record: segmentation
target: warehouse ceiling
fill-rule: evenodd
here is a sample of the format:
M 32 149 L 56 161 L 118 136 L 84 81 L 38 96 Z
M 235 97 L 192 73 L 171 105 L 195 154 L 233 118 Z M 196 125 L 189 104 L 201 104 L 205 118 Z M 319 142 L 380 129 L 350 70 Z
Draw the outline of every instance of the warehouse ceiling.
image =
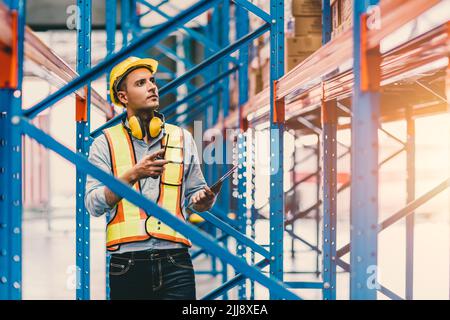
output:
M 72 29 L 76 10 L 76 0 L 33 0 L 27 2 L 27 23 L 32 29 L 42 31 L 53 29 L 65 30 Z M 105 0 L 92 0 L 92 25 L 93 29 L 105 29 Z M 169 1 L 158 8 L 168 15 L 173 16 L 192 5 L 197 0 L 184 0 L 171 3 Z M 167 21 L 156 12 L 152 12 L 143 18 L 141 22 L 143 26 L 152 26 Z M 205 25 L 207 18 L 205 14 L 186 25 L 191 26 Z M 149 12 L 149 8 L 143 5 L 139 5 L 137 10 L 141 13 Z M 117 0 L 117 23 L 120 24 L 120 0 Z M 162 1 L 158 0 L 148 0 L 147 2 L 154 5 L 157 5 Z
M 60 0 L 56 1 L 52 0 L 33 0 L 27 2 L 27 23 L 32 29 L 36 30 L 59 29 L 71 29 L 71 26 L 74 20 L 76 9 L 76 0 Z M 93 28 L 104 28 L 105 22 L 105 0 L 92 0 L 92 22 Z M 120 10 L 118 13 L 118 18 L 120 18 Z

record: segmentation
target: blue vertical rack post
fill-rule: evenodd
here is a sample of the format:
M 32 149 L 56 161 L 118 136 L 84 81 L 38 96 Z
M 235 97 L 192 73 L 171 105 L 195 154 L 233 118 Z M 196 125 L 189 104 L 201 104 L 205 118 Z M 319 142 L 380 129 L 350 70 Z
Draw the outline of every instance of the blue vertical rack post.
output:
M 316 182 L 316 195 L 315 199 L 316 203 L 320 203 L 321 199 L 321 186 L 320 182 L 323 175 L 322 174 L 323 165 L 321 164 L 323 159 L 323 151 L 321 148 L 321 133 L 317 134 L 317 139 L 315 148 L 316 162 L 316 170 L 315 174 Z M 320 247 L 321 233 L 320 235 L 321 229 L 321 206 L 317 205 L 314 211 L 315 229 L 315 246 L 317 249 Z M 317 278 L 321 273 L 320 263 L 320 254 L 318 250 L 313 249 L 315 254 L 316 262 L 315 274 Z
M 335 99 L 330 101 L 324 101 L 324 96 L 321 109 L 322 117 L 322 155 L 323 159 L 322 172 L 323 181 L 322 185 L 323 193 L 323 227 L 322 259 L 323 296 L 324 300 L 336 300 L 336 256 L 337 194 L 337 102 Z M 324 44 L 331 40 L 331 15 L 330 0 L 322 0 L 322 43 Z
M 122 47 L 126 47 L 128 44 L 128 37 L 130 30 L 130 20 L 131 14 L 130 1 L 132 0 L 121 0 L 121 17 L 120 22 L 121 20 L 122 41 Z
M 214 11 L 212 17 L 212 26 L 211 24 L 213 38 L 213 42 L 217 44 L 220 48 L 223 46 L 225 35 L 224 31 L 228 28 L 228 23 L 220 23 L 221 20 L 226 18 L 225 9 L 225 1 L 222 1 L 218 7 Z M 212 98 L 212 121 L 209 127 L 213 127 L 219 116 L 220 110 L 226 107 L 224 103 L 228 96 L 228 90 L 220 90 L 221 93 Z M 219 177 L 220 173 L 223 169 L 223 155 L 224 149 L 222 145 L 222 152 L 218 154 L 218 150 L 214 150 L 215 160 L 213 165 L 212 181 L 216 181 Z M 219 74 L 223 71 L 224 61 L 228 58 L 224 58 L 223 62 L 220 63 L 213 67 L 214 74 Z M 217 258 L 211 255 L 211 264 L 212 274 L 216 275 L 217 267 Z M 216 229 L 210 224 L 211 229 L 209 231 L 212 236 L 216 238 Z M 223 83 L 218 83 L 213 90 L 219 90 L 219 88 L 223 88 Z M 223 197 L 220 197 L 217 204 L 223 208 Z M 226 265 L 222 264 L 223 268 L 226 269 Z M 209 79 L 206 75 L 205 80 Z
M 202 128 L 203 132 L 208 128 L 207 123 L 208 123 L 211 112 L 211 103 L 207 101 L 206 106 L 207 104 L 205 111 L 202 115 Z M 209 41 L 212 41 L 212 28 L 210 23 L 207 24 L 207 25 L 203 27 L 204 32 L 207 37 L 208 37 Z M 204 173 L 206 181 L 211 180 L 212 182 L 212 166 L 208 167 L 204 166 Z M 211 56 L 211 52 L 209 51 L 207 47 L 204 47 L 203 53 L 205 59 Z M 210 73 L 211 75 L 211 69 L 210 67 L 205 70 L 205 74 Z M 208 19 L 212 19 L 212 15 L 208 15 Z M 202 144 L 204 144 L 203 142 L 202 140 Z
M 270 111 L 269 115 L 270 129 L 270 200 L 269 208 L 270 216 L 270 251 L 271 255 L 270 268 L 270 276 L 283 282 L 283 247 L 284 243 L 283 239 L 284 233 L 284 173 L 283 169 L 284 151 L 284 99 L 276 100 L 276 81 L 284 74 L 284 0 L 270 0 L 270 7 L 271 22 L 270 33 Z M 280 298 L 270 291 L 270 299 L 276 299 Z
M 376 5 L 378 0 L 364 1 L 354 1 L 354 13 L 353 17 L 354 25 L 353 33 L 354 51 L 354 88 L 352 106 L 353 106 L 351 164 L 351 244 L 350 259 L 351 263 L 350 278 L 350 298 L 356 300 L 375 300 L 377 296 L 377 238 L 378 232 L 377 228 L 378 220 L 378 138 L 379 116 L 379 86 L 380 58 L 379 47 L 370 51 L 366 50 L 367 15 L 366 11 L 370 5 Z
M 210 23 L 206 27 L 208 37 L 209 35 L 209 40 L 213 43 L 218 44 L 220 40 L 220 28 L 221 24 L 219 22 L 220 18 L 219 5 L 212 12 Z M 218 95 L 214 95 L 209 101 L 206 101 L 207 105 L 206 114 L 205 129 L 213 127 L 218 116 L 218 112 L 220 107 L 220 99 Z M 207 180 L 212 181 L 216 181 L 217 175 L 218 164 L 217 162 L 218 150 L 214 149 L 214 159 L 212 164 L 208 166 L 207 173 Z M 211 272 L 214 276 L 217 270 L 217 261 L 214 256 L 210 256 L 211 260 Z M 219 74 L 219 65 L 214 65 L 209 68 L 209 74 Z M 215 237 L 216 230 L 212 225 L 208 224 L 204 228 Z M 209 48 L 205 45 L 204 53 L 206 57 L 210 57 L 212 53 Z M 220 85 L 216 84 L 210 90 L 214 91 L 218 90 L 219 86 Z M 208 77 L 208 73 L 205 73 L 203 77 L 206 84 Z M 226 269 L 226 264 L 222 264 L 222 269 Z M 227 278 L 223 277 L 221 282 L 225 282 Z
M 2 52 L 2 68 L 0 76 L 0 184 L 0 299 L 21 299 L 22 295 L 22 171 L 22 140 L 19 127 L 11 125 L 17 122 L 22 113 L 22 89 L 25 15 L 26 0 L 20 0 L 16 1 L 8 0 L 4 3 L 12 11 L 12 35 L 11 52 Z
M 230 94 L 228 89 L 230 82 L 229 77 L 222 80 L 222 99 L 221 103 L 222 107 L 222 114 L 224 118 L 228 117 L 229 113 L 230 105 Z M 221 208 L 224 212 L 228 213 L 230 209 L 230 180 L 227 179 L 224 183 L 221 192 Z M 230 23 L 223 23 L 221 27 L 221 46 L 224 47 L 228 46 L 230 42 L 229 36 L 230 30 Z M 221 16 L 222 21 L 230 21 L 230 2 L 227 0 L 223 1 Z M 227 155 L 227 139 L 225 133 L 224 135 L 225 139 L 223 141 L 223 154 L 222 175 L 226 172 L 228 168 Z M 221 66 L 221 73 L 225 72 L 229 70 L 230 64 L 230 60 L 227 56 Z
M 90 216 L 84 205 L 86 174 L 78 170 L 76 171 L 76 193 L 77 197 L 76 206 L 76 276 L 77 282 L 76 296 L 77 300 L 90 300 Z M 77 73 L 82 74 L 91 67 L 91 0 L 77 0 L 79 14 L 79 18 L 77 26 L 77 37 L 78 41 L 77 52 Z M 77 153 L 87 158 L 89 149 L 90 121 L 90 82 L 85 87 L 85 98 L 76 97 L 76 145 Z
M 337 105 L 336 100 L 323 102 L 321 110 L 322 114 L 322 123 L 323 129 L 322 133 L 323 179 L 323 233 L 322 254 L 323 268 L 322 272 L 323 278 L 323 300 L 336 300 L 336 217 L 337 211 L 336 209 L 337 189 L 337 118 L 336 109 Z
M 239 50 L 239 64 L 240 68 L 238 74 L 238 107 L 239 117 L 238 117 L 240 132 L 241 133 L 247 129 L 244 125 L 242 117 L 242 110 L 243 106 L 248 100 L 248 46 L 245 46 Z M 239 6 L 236 6 L 236 36 L 238 39 L 249 32 L 249 20 L 248 11 Z M 239 166 L 238 170 L 238 195 L 242 195 L 246 193 L 248 180 L 244 177 L 248 168 L 243 166 L 244 161 L 248 163 L 247 159 L 241 162 L 238 157 Z M 245 199 L 238 201 L 237 214 L 240 230 L 245 230 L 248 220 Z M 247 139 L 243 137 L 238 138 L 238 154 L 247 154 Z M 244 286 L 239 286 L 238 293 L 240 299 L 244 299 L 246 298 Z M 245 252 L 238 249 L 238 254 L 241 255 Z M 239 179 L 239 174 L 244 178 Z
M 247 193 L 247 181 L 246 177 L 247 171 L 247 140 L 243 132 L 248 130 L 245 128 L 244 119 L 242 119 L 242 110 L 243 106 L 248 100 L 248 46 L 244 46 L 239 52 L 239 57 L 240 69 L 238 75 L 238 109 L 239 115 L 238 119 L 239 133 L 237 139 L 237 161 L 239 166 L 237 172 L 237 178 L 238 182 L 237 191 L 237 209 L 236 215 L 238 223 L 238 228 L 242 234 L 246 234 L 247 226 L 247 207 L 245 194 Z M 244 9 L 238 6 L 236 9 L 236 35 L 238 39 L 248 33 L 249 29 L 249 25 L 248 12 Z M 244 300 L 247 298 L 245 281 L 244 284 L 238 287 L 238 300 Z M 238 243 L 237 255 L 246 258 L 246 248 L 239 244 Z
M 256 236 L 256 226 L 255 226 L 258 214 L 257 209 L 255 205 L 256 193 L 256 185 L 255 181 L 256 171 L 256 137 L 255 130 L 251 129 L 248 133 L 247 138 L 251 135 L 251 145 L 249 145 L 251 149 L 251 163 L 247 162 L 247 164 L 250 168 L 250 181 L 246 181 L 250 184 L 250 217 L 249 221 L 250 225 L 250 236 L 255 242 Z M 250 300 L 255 300 L 255 284 L 253 280 L 250 280 Z M 250 260 L 251 265 L 255 264 L 255 254 L 252 250 Z
M 224 183 L 221 190 L 221 197 L 220 207 L 227 215 L 230 211 L 230 207 L 231 197 L 230 195 L 231 189 L 230 181 L 227 179 Z M 222 90 L 222 99 L 221 103 L 222 107 L 222 114 L 225 119 L 229 114 L 230 95 L 229 97 L 229 78 L 227 77 L 221 82 Z M 224 173 L 228 167 L 228 163 L 227 159 L 228 157 L 227 142 L 228 138 L 225 131 L 222 132 L 224 138 L 222 148 L 223 152 L 222 165 L 221 164 L 222 173 Z M 229 37 L 230 27 L 229 23 L 221 23 L 221 46 L 225 47 L 229 45 Z M 221 17 L 222 21 L 229 21 L 230 17 L 230 1 L 224 0 L 222 4 L 222 8 Z M 221 263 L 222 267 L 222 283 L 226 282 L 228 275 L 227 264 L 222 261 Z M 229 59 L 227 56 L 221 66 L 221 74 L 229 69 Z M 228 239 L 225 238 L 223 243 L 226 248 L 228 245 Z M 228 299 L 228 295 L 224 295 L 224 300 Z
M 140 17 L 138 16 L 137 7 L 137 1 L 135 0 L 130 0 L 129 5 L 129 26 L 131 30 L 133 37 L 135 37 L 138 35 L 138 31 L 141 29 L 140 26 Z
M 332 25 L 332 21 L 331 10 L 330 0 L 322 0 L 322 44 L 325 44 L 329 42 L 331 38 Z
M 212 16 L 211 25 L 210 23 L 212 37 L 212 41 L 220 46 L 221 36 L 221 28 L 222 24 L 220 23 L 221 15 L 221 5 L 224 3 L 220 3 L 213 11 Z M 210 110 L 209 121 L 211 122 L 207 122 L 207 127 L 209 128 L 213 127 L 218 118 L 219 114 L 220 104 L 220 95 L 216 95 L 211 99 L 212 105 Z M 211 177 L 212 181 L 216 181 L 218 177 L 218 165 L 217 160 L 218 154 L 218 150 L 214 150 L 214 154 L 215 160 L 212 166 L 212 172 Z M 217 63 L 212 65 L 211 70 L 213 73 L 211 74 L 220 74 L 220 64 Z M 219 89 L 220 84 L 216 84 L 213 90 Z
M 237 204 L 237 215 L 238 229 L 242 234 L 246 235 L 247 213 L 247 206 L 246 202 L 247 198 L 245 197 L 246 191 L 246 182 L 247 184 L 246 174 L 247 150 L 246 145 L 247 141 L 246 136 L 241 130 L 238 135 L 236 145 L 237 161 L 238 165 L 237 176 L 238 181 Z M 243 284 L 238 286 L 238 300 L 244 300 L 247 298 L 246 291 L 246 287 L 245 282 Z M 237 243 L 237 248 L 236 252 L 239 257 L 246 259 L 246 249 L 241 243 Z

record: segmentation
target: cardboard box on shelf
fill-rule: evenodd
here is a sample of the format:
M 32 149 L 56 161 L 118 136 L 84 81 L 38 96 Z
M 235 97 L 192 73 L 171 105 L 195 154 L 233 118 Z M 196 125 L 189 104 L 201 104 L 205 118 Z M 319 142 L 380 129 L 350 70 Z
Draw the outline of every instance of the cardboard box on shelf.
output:
M 353 25 L 352 20 L 347 20 L 342 24 L 335 30 L 332 31 L 331 35 L 331 39 L 333 39 L 335 38 L 349 29 L 352 28 Z
M 232 76 L 231 75 L 229 84 L 230 92 L 230 96 L 229 94 L 230 99 L 229 104 L 230 102 L 230 106 L 234 106 L 238 105 L 238 101 L 239 97 L 238 92 L 239 91 L 237 79 L 234 79 L 236 78 Z M 249 86 L 250 88 L 251 80 L 251 76 L 249 73 Z M 251 96 L 251 92 L 249 89 L 249 96 Z M 251 71 L 251 67 L 247 70 Z
M 294 68 L 312 54 L 314 52 L 306 52 L 301 55 L 295 56 L 288 56 L 286 59 L 286 63 L 285 68 L 286 72 L 288 72 Z
M 262 82 L 261 73 L 256 70 L 258 69 L 253 68 L 249 68 L 249 85 L 248 83 L 249 89 L 249 98 L 250 98 L 256 95 L 260 90 L 262 86 Z
M 258 63 L 253 67 L 250 66 L 249 71 L 249 97 L 252 97 L 262 91 L 268 84 L 270 73 L 270 63 L 269 59 L 263 58 L 265 59 L 258 59 Z
M 321 47 L 322 43 L 322 34 L 312 34 L 314 35 L 300 36 L 292 37 L 286 39 L 286 50 L 287 56 L 295 56 L 302 55 L 306 52 L 312 52 L 316 50 Z
M 332 3 L 331 5 L 331 9 L 332 27 L 332 31 L 337 30 L 341 22 L 340 23 L 340 19 L 339 12 L 340 14 L 339 5 L 339 1 L 337 0 Z
M 262 69 L 258 68 L 256 71 L 255 76 L 255 95 L 262 91 L 263 87 L 263 81 L 264 83 Z
M 348 27 L 352 25 L 353 15 L 353 0 L 335 0 L 331 2 L 332 20 L 332 31 L 336 36 L 343 31 L 348 29 Z M 345 27 L 340 27 L 343 26 Z
M 341 24 L 341 32 L 343 32 L 351 28 L 352 28 L 353 24 L 353 19 L 350 18 L 346 20 Z
M 340 0 L 340 9 L 341 13 L 340 15 L 341 19 L 341 23 L 349 19 L 352 19 L 353 17 L 353 0 Z
M 295 25 L 295 35 L 298 36 L 302 36 L 312 34 L 320 34 L 322 31 L 322 20 L 321 16 L 302 16 L 298 17 L 295 17 L 294 23 Z
M 261 91 L 270 85 L 269 83 L 270 81 L 270 59 L 266 59 L 262 64 L 261 69 L 261 75 L 262 79 L 261 88 L 260 92 Z
M 340 35 L 343 31 L 343 25 L 339 25 L 336 29 L 332 31 L 331 35 L 331 39 L 333 39 Z
M 293 16 L 310 16 L 321 15 L 322 11 L 321 4 L 321 0 L 292 0 L 292 12 Z

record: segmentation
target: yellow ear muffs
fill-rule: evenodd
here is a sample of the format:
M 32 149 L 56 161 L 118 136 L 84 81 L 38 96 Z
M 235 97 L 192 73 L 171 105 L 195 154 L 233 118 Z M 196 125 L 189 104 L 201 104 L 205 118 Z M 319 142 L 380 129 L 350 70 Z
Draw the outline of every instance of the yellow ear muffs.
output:
M 150 120 L 149 127 L 150 136 L 153 138 L 156 138 L 159 134 L 164 126 L 164 124 L 162 120 L 159 117 L 155 116 Z
M 131 116 L 128 120 L 130 129 L 133 136 L 136 138 L 141 140 L 142 139 L 145 137 L 145 129 L 142 123 L 139 118 L 135 116 Z

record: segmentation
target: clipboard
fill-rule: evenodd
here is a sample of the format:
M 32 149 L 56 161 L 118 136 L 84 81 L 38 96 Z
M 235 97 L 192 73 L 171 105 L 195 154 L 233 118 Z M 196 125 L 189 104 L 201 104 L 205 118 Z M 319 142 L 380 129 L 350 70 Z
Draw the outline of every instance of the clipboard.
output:
M 218 180 L 212 185 L 209 187 L 212 192 L 216 195 L 220 192 L 222 184 L 238 167 L 238 165 L 236 165 L 228 171 Z M 198 218 L 198 215 L 194 213 L 195 216 L 197 216 L 195 219 L 201 218 L 200 219 L 202 220 L 197 221 L 197 223 L 203 221 L 203 218 L 199 217 Z M 187 208 L 189 211 L 190 209 L 191 211 L 193 204 L 189 204 Z M 191 217 L 193 216 L 192 214 L 189 218 L 190 219 L 188 220 L 192 222 Z
M 209 187 L 211 191 L 215 193 L 216 195 L 221 189 L 221 187 L 223 183 L 238 167 L 238 165 L 236 165 L 228 171 L 218 180 L 211 186 Z

